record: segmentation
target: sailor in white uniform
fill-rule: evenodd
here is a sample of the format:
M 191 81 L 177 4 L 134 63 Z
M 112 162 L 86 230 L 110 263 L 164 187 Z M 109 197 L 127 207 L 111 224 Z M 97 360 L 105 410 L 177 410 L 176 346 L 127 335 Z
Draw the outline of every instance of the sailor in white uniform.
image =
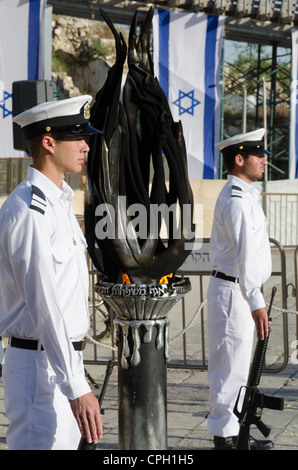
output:
M 88 273 L 85 256 L 86 244 L 85 239 L 72 210 L 73 191 L 64 180 L 65 174 L 80 172 L 85 162 L 89 148 L 85 140 L 86 135 L 100 132 L 91 126 L 88 120 L 91 96 L 86 95 L 65 100 L 43 103 L 16 116 L 13 120 L 22 127 L 30 149 L 33 162 L 26 179 L 10 194 L 0 210 L 0 333 L 2 337 L 9 337 L 9 342 L 4 356 L 3 373 L 6 413 L 9 423 L 6 439 L 10 450 L 76 450 L 82 434 L 90 442 L 96 442 L 102 435 L 102 426 L 98 401 L 91 391 L 85 377 L 82 353 L 83 339 L 89 328 L 88 295 Z
M 256 326 L 257 336 L 262 339 L 268 335 L 268 318 L 265 301 L 261 291 L 262 284 L 271 276 L 271 260 L 270 245 L 267 232 L 267 222 L 259 200 L 259 193 L 251 183 L 262 178 L 267 160 L 263 140 L 264 128 L 255 131 L 235 136 L 217 144 L 222 153 L 228 172 L 228 180 L 218 197 L 215 208 L 210 244 L 210 252 L 212 264 L 212 273 L 207 293 L 208 311 L 208 338 L 209 352 L 208 375 L 210 394 L 210 413 L 207 420 L 209 432 L 214 436 L 215 449 L 233 449 L 239 430 L 238 418 L 233 413 L 234 404 L 241 386 L 246 385 L 251 358 L 254 328 Z M 272 448 L 272 441 L 257 441 L 251 437 L 250 443 L 251 449 Z

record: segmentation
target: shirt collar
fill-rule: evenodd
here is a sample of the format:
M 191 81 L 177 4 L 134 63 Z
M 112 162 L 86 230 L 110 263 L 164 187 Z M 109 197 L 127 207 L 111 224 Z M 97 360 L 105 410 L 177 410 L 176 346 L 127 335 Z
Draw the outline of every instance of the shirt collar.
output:
M 74 196 L 74 192 L 70 187 L 64 180 L 62 183 L 62 190 L 46 176 L 38 170 L 29 165 L 27 172 L 27 178 L 31 184 L 35 185 L 44 193 L 46 197 L 50 202 L 53 206 L 60 198 L 72 200 Z
M 256 199 L 259 199 L 260 195 L 260 192 L 252 185 L 254 184 L 249 184 L 240 178 L 234 175 L 230 175 L 229 173 L 228 177 L 228 181 L 232 184 L 234 184 L 240 186 L 243 191 L 251 193 Z

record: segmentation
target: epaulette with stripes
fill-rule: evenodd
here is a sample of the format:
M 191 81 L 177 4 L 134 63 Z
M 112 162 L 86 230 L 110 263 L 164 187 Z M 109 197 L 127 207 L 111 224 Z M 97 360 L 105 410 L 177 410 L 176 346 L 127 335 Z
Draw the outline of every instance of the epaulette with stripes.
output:
M 242 197 L 242 191 L 241 187 L 234 185 L 232 185 L 231 197 L 243 198 Z
M 32 198 L 30 206 L 30 210 L 31 209 L 35 210 L 43 214 L 45 213 L 46 205 L 46 199 L 44 194 L 39 188 L 34 185 L 32 185 Z

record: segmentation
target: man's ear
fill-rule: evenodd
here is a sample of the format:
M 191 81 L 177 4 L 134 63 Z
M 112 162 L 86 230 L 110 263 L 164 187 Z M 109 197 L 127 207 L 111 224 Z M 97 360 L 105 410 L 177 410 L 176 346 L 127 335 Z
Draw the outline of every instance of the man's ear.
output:
M 244 163 L 244 159 L 241 154 L 237 154 L 235 157 L 235 165 L 239 167 L 242 167 Z
M 44 135 L 42 139 L 42 145 L 47 152 L 52 153 L 53 153 L 54 149 L 54 140 L 52 136 L 48 135 Z

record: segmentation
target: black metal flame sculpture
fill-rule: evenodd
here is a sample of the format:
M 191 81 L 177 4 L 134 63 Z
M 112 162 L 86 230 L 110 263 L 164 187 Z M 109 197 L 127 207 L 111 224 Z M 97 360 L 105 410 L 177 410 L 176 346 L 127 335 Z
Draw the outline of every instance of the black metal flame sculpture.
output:
M 109 71 L 105 84 L 99 91 L 92 107 L 90 120 L 93 126 L 103 131 L 102 135 L 92 136 L 87 168 L 89 191 L 85 208 L 85 229 L 89 253 L 96 268 L 109 282 L 122 282 L 122 274 L 126 274 L 132 284 L 144 283 L 155 284 L 164 276 L 176 272 L 190 252 L 194 237 L 194 225 L 192 220 L 193 206 L 193 196 L 188 178 L 185 146 L 181 122 L 174 123 L 166 97 L 154 76 L 152 58 L 150 52 L 150 32 L 153 12 L 152 8 L 148 13 L 139 35 L 137 37 L 137 12 L 134 17 L 130 29 L 128 51 L 123 35 L 118 33 L 105 12 L 101 11 L 103 17 L 113 33 L 116 47 L 116 61 Z M 160 236 L 162 217 L 158 219 L 158 227 L 153 226 L 150 216 L 150 209 L 153 204 L 171 206 L 175 204 L 180 206 L 180 237 L 175 237 L 173 228 L 178 221 L 172 220 L 168 228 L 168 239 L 164 242 Z M 134 204 L 141 204 L 146 210 L 146 236 L 141 238 L 126 208 Z M 96 227 L 100 220 L 108 221 L 107 225 L 114 228 L 114 236 L 98 237 Z M 123 92 L 121 88 L 124 63 L 127 56 L 128 72 Z M 169 171 L 169 181 L 167 189 L 164 163 L 166 159 Z M 99 215 L 97 207 L 102 208 Z

